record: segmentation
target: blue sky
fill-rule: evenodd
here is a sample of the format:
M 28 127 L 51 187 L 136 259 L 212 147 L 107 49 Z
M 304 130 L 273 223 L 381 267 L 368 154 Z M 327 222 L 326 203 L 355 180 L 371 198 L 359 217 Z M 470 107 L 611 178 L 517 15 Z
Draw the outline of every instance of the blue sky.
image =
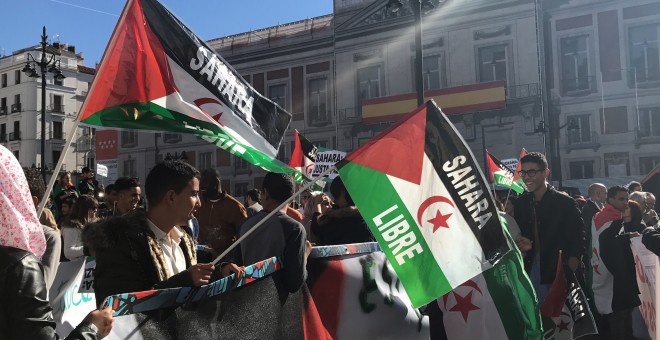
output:
M 0 53 L 7 55 L 16 50 L 38 44 L 41 38 L 42 26 L 46 26 L 50 40 L 75 45 L 77 52 L 84 52 L 85 64 L 93 67 L 100 59 L 125 3 L 121 0 L 3 0 L 1 5 L 4 14 L 0 24 Z M 261 0 L 243 1 L 221 0 L 160 0 L 164 5 L 205 41 L 224 36 L 331 13 L 332 9 L 332 0 Z

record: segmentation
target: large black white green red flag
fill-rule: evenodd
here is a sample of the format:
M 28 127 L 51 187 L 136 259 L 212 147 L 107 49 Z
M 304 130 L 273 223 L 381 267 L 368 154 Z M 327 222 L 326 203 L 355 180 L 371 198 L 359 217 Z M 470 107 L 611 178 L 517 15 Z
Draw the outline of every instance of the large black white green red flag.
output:
M 454 289 L 473 277 L 492 267 L 509 250 L 488 185 L 471 152 L 453 126 L 433 101 L 429 101 L 349 155 L 339 165 L 339 172 L 350 194 L 375 237 L 388 257 L 415 307 L 421 306 Z
M 256 91 L 219 55 L 156 0 L 129 0 L 116 26 L 82 110 L 81 121 L 86 124 L 111 127 L 196 134 L 237 156 L 241 157 L 251 163 L 275 172 L 294 173 L 293 169 L 275 159 L 280 144 L 291 119 L 291 115 Z
M 515 176 L 513 172 L 498 159 L 488 152 L 487 151 L 488 168 L 489 176 L 489 180 L 497 185 L 509 188 L 520 194 L 524 193 L 524 188 L 513 180 Z
M 301 134 L 296 129 L 295 131 L 294 148 L 290 159 L 289 166 L 296 170 L 301 172 L 307 179 L 312 179 L 312 175 L 314 168 L 318 148 L 315 146 Z

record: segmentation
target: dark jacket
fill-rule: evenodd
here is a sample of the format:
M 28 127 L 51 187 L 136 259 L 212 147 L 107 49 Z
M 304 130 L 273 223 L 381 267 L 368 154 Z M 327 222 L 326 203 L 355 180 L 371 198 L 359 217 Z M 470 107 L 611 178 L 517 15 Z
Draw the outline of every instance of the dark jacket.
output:
M 316 236 L 318 241 L 318 245 L 333 245 L 368 242 L 374 242 L 375 240 L 366 223 L 356 207 L 346 207 L 345 208 L 331 209 L 324 215 L 319 216 L 316 212 L 312 218 L 311 229 Z
M 648 227 L 643 230 L 642 235 L 642 242 L 648 250 L 652 252 L 658 256 L 660 256 L 660 231 L 653 227 Z
M 44 280 L 42 264 L 32 253 L 19 249 L 0 246 L 0 339 L 60 339 L 55 331 L 56 324 L 53 320 L 52 309 L 48 301 L 46 285 Z M 83 322 L 74 329 L 66 339 L 97 339 L 97 333 L 91 328 L 89 322 Z
M 112 218 L 99 223 L 97 232 L 100 236 L 93 239 L 95 244 L 89 245 L 96 251 L 95 292 L 97 304 L 101 304 L 107 296 L 115 294 L 167 288 L 193 286 L 192 276 L 187 270 L 166 279 L 167 275 L 164 255 L 147 223 L 146 213 L 140 209 L 126 215 Z M 194 241 L 190 235 L 189 228 L 181 228 L 186 231 L 179 245 L 183 251 L 187 268 L 197 263 Z
M 575 257 L 580 258 L 585 251 L 585 239 L 584 224 L 579 210 L 574 199 L 555 190 L 551 185 L 539 203 L 534 201 L 532 193 L 525 193 L 514 201 L 514 217 L 520 228 L 523 236 L 534 242 L 534 217 L 538 222 L 538 228 L 540 244 L 540 259 L 541 283 L 546 284 L 552 283 L 556 273 L 557 257 L 559 250 L 563 250 L 564 258 Z M 532 242 L 532 250 L 528 251 L 525 257 L 525 267 L 529 271 L 532 265 L 538 244 Z
M 613 277 L 612 296 L 612 309 L 614 312 L 621 311 L 636 307 L 641 304 L 639 297 L 640 292 L 637 283 L 635 263 L 630 244 L 630 238 L 627 234 L 619 235 L 619 233 L 623 227 L 622 220 L 616 220 L 599 235 L 600 251 L 600 256 L 603 262 Z

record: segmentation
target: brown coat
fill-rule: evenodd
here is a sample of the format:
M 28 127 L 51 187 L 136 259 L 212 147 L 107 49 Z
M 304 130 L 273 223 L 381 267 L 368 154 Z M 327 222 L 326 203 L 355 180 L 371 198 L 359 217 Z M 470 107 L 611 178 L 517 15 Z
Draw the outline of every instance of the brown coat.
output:
M 201 207 L 196 211 L 195 215 L 198 221 L 200 229 L 198 239 L 198 243 L 207 245 L 214 249 L 216 256 L 226 250 L 233 242 L 236 238 L 240 227 L 247 216 L 247 212 L 242 204 L 230 195 L 223 193 L 221 199 L 213 201 L 202 198 Z

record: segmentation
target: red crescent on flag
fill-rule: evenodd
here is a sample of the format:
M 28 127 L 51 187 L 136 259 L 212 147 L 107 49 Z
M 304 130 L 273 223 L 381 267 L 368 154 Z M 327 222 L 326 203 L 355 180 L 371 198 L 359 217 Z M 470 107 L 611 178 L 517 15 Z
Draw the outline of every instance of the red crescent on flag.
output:
M 427 210 L 429 206 L 435 203 L 446 203 L 453 207 L 454 208 L 455 207 L 452 201 L 447 198 L 443 196 L 432 196 L 428 198 L 420 205 L 420 206 L 418 210 L 417 217 L 417 221 L 420 227 L 421 226 L 423 225 L 421 220 L 423 213 Z
M 194 103 L 200 110 L 214 121 L 224 127 L 224 124 L 223 124 L 219 121 L 221 117 L 224 112 L 221 112 L 214 116 L 212 116 L 203 109 L 201 107 L 202 105 L 207 104 L 217 104 L 223 106 L 225 105 L 221 103 L 221 102 L 213 98 L 199 98 L 193 101 Z

